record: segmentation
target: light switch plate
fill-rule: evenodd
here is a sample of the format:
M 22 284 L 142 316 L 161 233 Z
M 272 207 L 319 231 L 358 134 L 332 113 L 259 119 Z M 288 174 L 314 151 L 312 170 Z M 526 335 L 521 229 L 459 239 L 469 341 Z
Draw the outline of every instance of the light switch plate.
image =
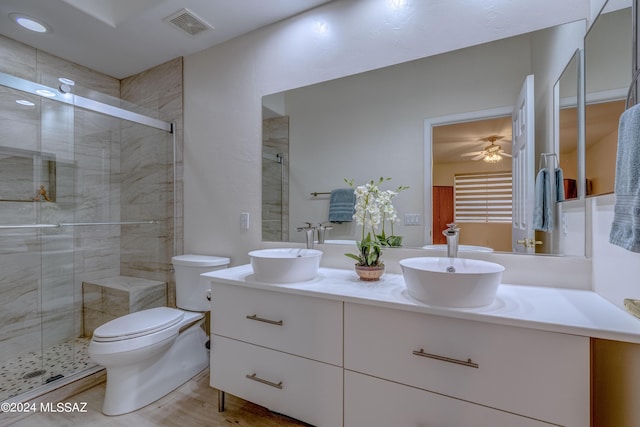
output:
M 421 225 L 421 215 L 419 214 L 405 214 L 404 217 L 404 225 L 407 226 L 417 226 Z

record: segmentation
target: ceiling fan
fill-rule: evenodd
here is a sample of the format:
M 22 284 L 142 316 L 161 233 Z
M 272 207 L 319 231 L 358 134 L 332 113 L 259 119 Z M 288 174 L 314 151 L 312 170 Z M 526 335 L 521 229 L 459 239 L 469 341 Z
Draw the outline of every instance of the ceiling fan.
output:
M 502 149 L 500 145 L 495 143 L 497 141 L 504 137 L 494 135 L 481 139 L 481 141 L 486 141 L 490 144 L 480 151 L 465 153 L 460 156 L 466 157 L 469 156 L 473 156 L 471 160 L 477 161 L 482 159 L 484 161 L 490 163 L 496 163 L 502 160 L 502 156 L 511 157 L 511 154 L 507 153 Z M 507 143 L 511 141 L 501 141 Z

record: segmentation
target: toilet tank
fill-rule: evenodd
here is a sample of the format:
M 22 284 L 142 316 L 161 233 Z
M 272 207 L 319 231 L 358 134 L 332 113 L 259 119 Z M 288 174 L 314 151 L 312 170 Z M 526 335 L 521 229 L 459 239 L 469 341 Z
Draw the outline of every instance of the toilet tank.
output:
M 200 276 L 200 274 L 228 267 L 230 262 L 229 258 L 214 256 L 187 254 L 172 257 L 172 263 L 174 267 L 176 287 L 176 306 L 182 309 L 201 312 L 210 311 L 210 302 L 207 298 L 207 294 L 210 290 L 210 281 Z

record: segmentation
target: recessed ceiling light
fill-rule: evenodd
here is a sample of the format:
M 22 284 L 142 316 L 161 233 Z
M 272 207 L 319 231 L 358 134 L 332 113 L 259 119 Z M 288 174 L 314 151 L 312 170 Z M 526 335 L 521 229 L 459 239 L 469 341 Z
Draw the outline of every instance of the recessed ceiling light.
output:
M 27 100 L 21 99 L 17 100 L 16 99 L 16 103 L 21 104 L 19 105 L 30 106 L 35 106 L 35 103 L 32 102 Z
M 70 86 L 74 86 L 75 85 L 75 81 L 67 78 L 61 77 L 57 80 L 61 83 L 66 84 Z
M 21 14 L 16 13 L 12 13 L 8 16 L 18 24 L 23 27 L 31 31 L 42 33 L 49 32 L 48 26 L 34 18 Z

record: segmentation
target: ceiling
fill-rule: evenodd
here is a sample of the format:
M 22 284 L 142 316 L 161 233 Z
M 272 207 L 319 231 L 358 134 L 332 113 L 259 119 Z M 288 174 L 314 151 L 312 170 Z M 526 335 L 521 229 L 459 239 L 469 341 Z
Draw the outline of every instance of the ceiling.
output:
M 458 123 L 433 127 L 433 135 L 432 139 L 433 143 L 433 161 L 440 163 L 471 161 L 471 157 L 462 157 L 464 153 L 481 151 L 490 144 L 486 138 L 493 136 L 501 137 L 495 143 L 508 153 L 511 154 L 511 146 L 512 124 L 511 116 Z
M 329 2 L 328 0 L 1 0 L 0 5 L 0 34 L 70 61 L 119 79 L 133 75 L 180 56 L 186 56 Z M 188 9 L 196 17 L 213 27 L 193 36 L 162 20 L 184 8 Z M 51 29 L 50 33 L 40 34 L 29 31 L 19 26 L 8 16 L 12 13 L 18 13 L 38 19 Z

